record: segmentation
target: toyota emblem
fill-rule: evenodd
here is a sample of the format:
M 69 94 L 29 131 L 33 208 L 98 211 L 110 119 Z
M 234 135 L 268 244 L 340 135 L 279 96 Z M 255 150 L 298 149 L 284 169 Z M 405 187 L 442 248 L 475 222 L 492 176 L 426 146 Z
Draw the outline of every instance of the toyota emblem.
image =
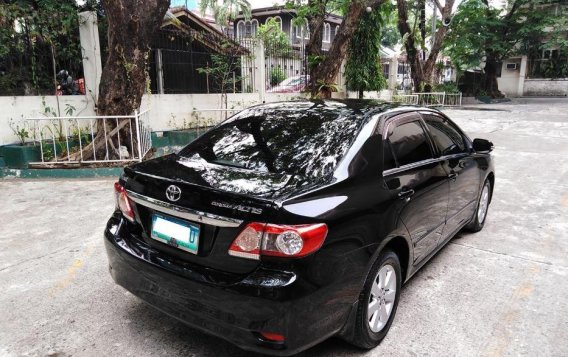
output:
M 172 185 L 170 185 L 166 190 L 166 196 L 169 200 L 173 202 L 178 201 L 181 197 L 181 190 L 178 186 Z

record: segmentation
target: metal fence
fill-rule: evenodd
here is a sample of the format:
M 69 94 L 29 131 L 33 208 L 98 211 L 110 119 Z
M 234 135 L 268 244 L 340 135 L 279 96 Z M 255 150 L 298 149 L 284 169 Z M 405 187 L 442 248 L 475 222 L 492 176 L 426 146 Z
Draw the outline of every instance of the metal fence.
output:
M 222 35 L 200 32 L 192 30 L 185 31 L 161 29 L 153 41 L 149 73 L 151 81 L 151 92 L 161 94 L 190 93 L 246 93 L 254 91 L 255 62 L 254 53 L 257 45 L 255 40 L 251 38 L 246 38 L 236 41 Z
M 414 105 L 418 105 L 419 100 L 419 96 L 417 95 L 406 95 L 402 94 L 404 95 L 393 95 L 392 97 L 392 101 L 394 102 L 408 104 Z
M 307 58 L 304 45 L 293 47 L 287 44 L 273 44 L 267 43 L 264 48 L 265 54 L 265 65 L 266 81 L 265 85 L 268 93 L 291 93 L 304 91 L 309 81 L 307 62 Z
M 56 74 L 61 70 L 66 69 L 73 79 L 83 78 L 82 55 L 79 34 L 79 21 L 71 21 L 64 35 L 59 35 L 60 28 L 55 29 L 51 22 L 41 20 L 45 16 L 54 16 L 46 13 L 47 7 L 43 4 L 34 2 L 34 6 L 22 4 L 18 2 L 0 2 L 0 12 L 4 17 L 0 16 L 0 42 L 2 49 L 0 59 L 0 96 L 52 95 L 57 95 Z M 77 16 L 76 14 L 69 14 L 70 19 Z M 16 15 L 20 12 L 26 15 Z
M 29 163 L 35 166 L 49 166 L 63 164 L 98 163 L 129 162 L 141 162 L 152 147 L 151 136 L 151 130 L 148 125 L 149 119 L 149 110 L 140 112 L 136 111 L 133 115 L 121 116 L 99 116 L 26 118 L 26 123 L 30 133 L 30 138 L 40 145 L 41 161 Z
M 426 106 L 440 106 L 444 107 L 449 106 L 462 106 L 462 93 L 431 92 L 433 93 L 419 93 L 396 95 L 392 95 L 392 101 L 406 104 Z

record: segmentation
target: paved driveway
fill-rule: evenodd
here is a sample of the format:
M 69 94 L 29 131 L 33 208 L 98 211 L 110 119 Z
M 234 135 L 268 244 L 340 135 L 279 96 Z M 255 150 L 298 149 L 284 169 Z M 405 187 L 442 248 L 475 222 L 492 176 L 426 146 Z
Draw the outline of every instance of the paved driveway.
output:
M 360 351 L 337 339 L 331 339 L 305 352 L 304 356 L 414 356 L 418 355 L 447 356 L 568 356 L 568 99 L 549 99 L 543 100 L 518 101 L 514 104 L 485 106 L 499 111 L 446 110 L 473 137 L 483 137 L 494 141 L 497 172 L 496 189 L 485 229 L 478 234 L 463 234 L 456 238 L 414 277 L 403 289 L 398 312 L 391 331 L 380 347 L 368 352 Z M 94 180 L 22 181 L 14 180 L 0 181 L 0 356 L 38 355 L 119 356 L 179 355 L 184 356 L 250 356 L 218 338 L 207 336 L 157 312 L 113 283 L 108 273 L 102 240 L 104 222 L 113 209 L 113 180 Z

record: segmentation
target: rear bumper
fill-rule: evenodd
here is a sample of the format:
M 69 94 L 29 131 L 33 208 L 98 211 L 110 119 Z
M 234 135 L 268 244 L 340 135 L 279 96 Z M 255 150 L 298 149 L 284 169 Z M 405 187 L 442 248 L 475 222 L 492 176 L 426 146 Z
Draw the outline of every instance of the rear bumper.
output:
M 205 332 L 222 338 L 246 350 L 281 356 L 293 355 L 314 345 L 339 332 L 345 324 L 352 307 L 351 298 L 340 300 L 341 291 L 331 286 L 316 288 L 308 284 L 292 272 L 259 269 L 247 276 L 227 279 L 213 273 L 208 269 L 194 270 L 186 265 L 180 265 L 148 247 L 129 232 L 123 220 L 112 217 L 105 231 L 105 244 L 109 261 L 109 270 L 115 282 L 154 307 L 189 325 Z M 260 337 L 260 331 L 284 335 L 286 339 L 283 343 L 267 341 Z

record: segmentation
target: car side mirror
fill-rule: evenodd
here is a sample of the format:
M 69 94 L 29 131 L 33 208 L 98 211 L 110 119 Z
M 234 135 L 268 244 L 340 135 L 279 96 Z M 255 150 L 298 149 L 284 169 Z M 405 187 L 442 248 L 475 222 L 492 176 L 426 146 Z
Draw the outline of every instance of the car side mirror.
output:
M 493 143 L 489 140 L 477 138 L 473 140 L 473 149 L 477 152 L 487 152 L 487 153 L 492 151 L 494 147 Z

